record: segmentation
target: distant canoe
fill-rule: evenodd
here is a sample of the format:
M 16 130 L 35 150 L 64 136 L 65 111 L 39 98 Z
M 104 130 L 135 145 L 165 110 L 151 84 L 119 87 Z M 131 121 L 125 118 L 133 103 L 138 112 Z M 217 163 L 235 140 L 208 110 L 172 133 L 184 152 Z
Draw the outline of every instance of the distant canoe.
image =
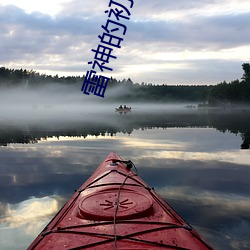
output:
M 128 113 L 126 112 L 131 112 L 132 107 L 131 109 L 131 107 L 128 107 L 124 108 L 115 108 L 116 112 L 123 112 Z

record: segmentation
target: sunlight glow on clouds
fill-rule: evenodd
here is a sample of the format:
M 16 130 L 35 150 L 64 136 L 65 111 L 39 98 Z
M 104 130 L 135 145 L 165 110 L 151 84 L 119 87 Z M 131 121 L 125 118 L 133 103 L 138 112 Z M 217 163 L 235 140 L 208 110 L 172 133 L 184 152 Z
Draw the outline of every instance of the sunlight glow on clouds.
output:
M 45 197 L 41 198 L 32 198 L 15 205 L 8 204 L 8 208 L 6 209 L 6 213 L 4 217 L 0 219 L 0 224 L 4 223 L 7 227 L 8 226 L 12 228 L 19 227 L 24 224 L 29 225 L 29 226 L 25 228 L 27 229 L 27 233 L 33 234 L 33 229 L 30 228 L 31 224 L 34 226 L 36 223 L 33 222 L 37 221 L 41 221 L 41 218 L 44 218 L 52 215 L 56 213 L 59 209 L 57 200 L 55 198 L 51 197 Z
M 4 210 L 4 214 L 0 218 L 0 235 L 1 249 L 11 249 L 15 250 L 22 249 L 26 249 L 35 238 L 39 234 L 60 208 L 61 204 L 59 206 L 58 200 L 60 200 L 60 197 L 53 196 L 47 197 L 49 196 L 41 198 L 31 198 L 17 204 L 7 204 Z
M 229 60 L 237 60 L 240 56 L 243 60 L 248 61 L 250 60 L 250 55 L 245 53 L 247 52 L 245 51 L 250 51 L 250 45 L 248 46 L 244 46 L 233 48 L 228 49 L 224 49 L 216 51 L 203 50 L 199 51 L 191 51 L 187 50 L 173 53 L 169 52 L 163 53 L 159 52 L 154 54 L 154 59 L 165 61 L 176 61 L 195 60 L 199 59 L 204 60 L 208 59 Z
M 152 156 L 153 156 L 160 159 L 181 159 L 188 160 L 209 161 L 213 161 L 211 160 L 217 161 L 231 163 L 237 164 L 244 165 L 247 167 L 249 166 L 250 158 L 250 157 L 247 153 L 247 151 L 243 151 L 227 152 L 229 151 L 223 152 L 208 153 L 204 152 L 192 152 L 172 151 L 163 151 L 159 152 L 155 152 Z M 241 157 L 239 159 L 239 155 L 240 153 Z
M 58 13 L 62 7 L 64 2 L 68 2 L 64 0 L 52 0 L 54 1 L 46 0 L 40 1 L 22 0 L 23 1 L 17 0 L 1 0 L 0 3 L 0 4 L 7 5 L 13 5 L 18 6 L 18 7 L 23 9 L 28 13 L 35 12 L 39 12 L 46 13 L 53 16 L 54 15 Z
M 209 206 L 215 205 L 224 208 L 219 212 L 223 214 L 229 211 L 237 216 L 240 212 L 247 213 L 249 210 L 250 205 L 250 201 L 249 197 L 240 196 L 236 195 L 226 195 L 219 193 L 214 192 L 202 191 L 198 189 L 194 196 L 194 190 L 191 191 L 188 187 L 164 187 L 156 190 L 162 197 L 171 197 L 172 199 L 189 202 L 193 202 L 195 204 L 203 204 Z

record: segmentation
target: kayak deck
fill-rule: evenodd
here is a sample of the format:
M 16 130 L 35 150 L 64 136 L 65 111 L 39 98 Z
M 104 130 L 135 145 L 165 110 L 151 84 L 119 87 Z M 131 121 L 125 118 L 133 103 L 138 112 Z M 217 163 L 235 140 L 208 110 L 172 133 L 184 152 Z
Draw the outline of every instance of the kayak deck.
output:
M 75 193 L 72 197 L 38 236 L 28 249 L 106 249 L 141 249 L 145 250 L 162 249 L 213 249 L 203 241 L 197 232 L 186 222 L 150 187 L 134 172 L 131 169 L 133 165 L 131 161 L 123 161 L 116 153 L 110 153 L 93 174 Z

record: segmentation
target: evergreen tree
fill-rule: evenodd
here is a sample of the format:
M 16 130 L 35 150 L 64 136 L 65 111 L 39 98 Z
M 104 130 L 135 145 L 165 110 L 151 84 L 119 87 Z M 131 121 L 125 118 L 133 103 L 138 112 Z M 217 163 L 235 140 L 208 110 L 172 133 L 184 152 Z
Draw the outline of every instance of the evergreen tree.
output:
M 243 77 L 242 76 L 243 81 L 248 82 L 250 82 L 250 64 L 249 63 L 245 63 L 241 65 L 243 66 L 242 67 L 244 72 Z

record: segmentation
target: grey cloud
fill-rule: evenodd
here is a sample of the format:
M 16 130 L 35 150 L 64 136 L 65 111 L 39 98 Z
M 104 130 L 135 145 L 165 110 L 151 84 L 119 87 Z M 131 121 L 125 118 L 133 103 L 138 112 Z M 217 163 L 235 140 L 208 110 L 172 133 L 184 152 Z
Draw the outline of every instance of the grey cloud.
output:
M 29 30 L 36 31 L 45 32 L 45 34 L 55 34 L 59 35 L 64 34 L 76 35 L 83 34 L 81 35 L 92 34 L 97 34 L 97 25 L 100 21 L 97 19 L 84 17 L 70 16 L 72 17 L 64 16 L 58 16 L 54 18 L 48 15 L 43 14 L 38 12 L 32 12 L 30 15 L 23 10 L 17 7 L 13 6 L 6 6 L 4 7 L 0 7 L 0 12 L 1 16 L 0 17 L 1 27 L 5 28 L 5 30 L 10 30 L 15 27 L 20 28 L 25 28 Z
M 136 13 L 137 17 L 144 19 L 148 18 L 152 19 L 152 15 L 155 15 L 157 20 L 157 16 L 164 13 L 166 16 L 172 13 L 182 13 L 188 16 L 189 12 L 189 11 L 196 10 L 197 13 L 207 6 L 210 5 L 215 4 L 219 5 L 218 1 L 212 0 L 214 1 L 205 0 L 201 1 L 197 0 L 188 0 L 190 1 L 182 0 L 175 1 L 167 0 L 163 0 L 165 1 L 159 0 L 149 1 L 141 0 L 137 0 L 134 6 L 133 12 Z
M 80 0 L 74 0 L 64 4 L 64 6 L 62 10 L 59 14 L 59 15 L 66 16 L 70 16 L 75 15 L 73 16 L 78 16 L 82 17 L 83 15 L 91 17 L 96 16 L 104 15 L 104 11 L 107 9 L 108 3 L 107 1 L 101 1 L 97 0 L 85 1 L 84 2 Z
M 187 25 L 185 30 L 185 34 L 188 40 L 195 43 L 200 42 L 204 44 L 209 44 L 213 47 L 222 48 L 228 48 L 240 46 L 249 44 L 250 34 L 250 29 L 248 24 L 250 21 L 250 12 L 245 14 L 233 15 L 225 15 L 212 17 L 208 17 L 197 19 L 197 18 L 192 21 L 191 25 Z
M 133 8 L 130 9 L 131 13 L 131 17 L 135 18 L 135 15 L 140 14 L 146 15 L 149 14 L 161 13 L 166 11 L 177 10 L 190 9 L 202 7 L 207 4 L 218 3 L 218 1 L 204 0 L 202 2 L 198 0 L 188 0 L 190 1 L 182 0 L 175 1 L 167 0 L 157 0 L 151 1 L 139 0 L 135 0 L 134 3 Z M 104 15 L 104 10 L 108 9 L 108 5 L 109 1 L 102 1 L 98 0 L 84 1 L 84 3 L 80 0 L 74 0 L 64 4 L 64 9 L 58 14 L 67 15 L 69 16 L 73 14 L 79 16 L 85 15 L 90 16 L 99 16 Z M 130 3 L 126 0 L 121 0 L 118 2 L 129 8 Z
M 105 24 L 108 16 L 104 13 L 108 5 L 104 0 L 100 2 L 96 0 L 84 2 L 77 0 L 65 4 L 64 9 L 54 17 L 37 12 L 29 13 L 15 6 L 0 6 L 0 55 L 0 63 L 4 65 L 14 62 L 18 64 L 29 63 L 36 65 L 35 70 L 46 70 L 72 72 L 85 72 L 90 69 L 86 62 L 93 59 L 93 52 L 90 50 L 98 46 L 99 40 L 98 36 L 103 32 L 101 25 Z M 151 54 L 165 52 L 199 51 L 203 49 L 215 51 L 221 49 L 232 48 L 249 44 L 250 36 L 249 24 L 250 20 L 250 13 L 209 16 L 196 15 L 188 19 L 172 19 L 160 20 L 150 18 L 150 16 L 177 10 L 180 12 L 203 8 L 207 5 L 218 4 L 225 2 L 205 1 L 164 1 L 160 0 L 150 1 L 138 0 L 131 11 L 131 20 L 126 22 L 128 30 L 120 50 L 116 50 L 117 60 L 112 60 L 112 66 L 116 73 L 121 73 L 123 65 L 132 64 L 151 63 L 160 64 L 164 62 L 154 59 L 144 59 L 145 52 Z M 134 79 L 139 82 L 144 81 L 156 82 L 161 79 L 175 79 L 177 74 L 185 82 L 193 80 L 199 82 L 200 72 L 209 72 L 211 82 L 215 83 L 222 80 L 226 77 L 233 77 L 225 80 L 231 80 L 240 77 L 236 68 L 225 74 L 232 65 L 241 64 L 241 62 L 231 62 L 220 60 L 215 61 L 217 65 L 225 65 L 225 68 L 217 69 L 207 65 L 212 61 L 208 59 L 202 61 L 188 60 L 184 62 L 196 70 L 190 71 L 190 68 L 182 69 L 170 69 L 162 70 L 153 75 L 151 71 L 147 73 L 149 78 L 141 79 L 139 74 Z M 53 60 L 53 56 L 59 56 L 58 61 Z M 170 61 L 174 63 L 182 63 L 185 61 Z M 201 82 L 207 82 L 207 78 Z M 214 75 L 212 80 L 211 71 Z
M 101 25 L 104 24 L 103 18 L 87 18 L 76 16 L 64 16 L 61 14 L 54 18 L 37 12 L 28 14 L 19 8 L 12 6 L 1 7 L 1 30 L 3 31 L 1 36 L 2 44 L 6 47 L 16 50 L 26 48 L 27 51 L 34 53 L 34 49 L 51 53 L 51 48 L 61 54 L 68 46 L 80 44 L 82 42 L 93 44 L 98 42 L 97 35 L 102 33 Z M 179 21 L 174 22 L 149 20 L 134 22 L 132 18 L 127 24 L 128 30 L 125 40 L 126 44 L 134 44 L 134 41 L 143 43 L 148 42 L 153 43 L 161 41 L 167 44 L 174 43 L 182 48 L 194 49 L 209 48 L 207 47 L 217 48 L 234 47 L 248 44 L 250 37 L 248 22 L 250 22 L 250 13 L 246 14 L 209 17 L 195 17 L 187 23 Z M 12 30 L 14 33 L 10 36 L 6 35 Z M 58 39 L 54 38 L 59 35 Z
M 184 47 L 196 49 L 212 47 L 210 48 L 227 48 L 249 44 L 250 36 L 250 30 L 249 26 L 250 18 L 250 12 L 245 14 L 217 16 L 215 17 L 196 17 L 188 22 L 184 22 L 178 21 L 174 22 L 162 21 L 146 21 L 134 22 L 129 24 L 128 39 L 130 41 L 138 41 L 157 42 L 161 41 L 166 43 L 174 43 L 182 48 Z
M 98 40 L 97 36 L 98 32 L 100 33 L 101 28 L 98 24 L 99 20 L 93 19 L 87 19 L 75 17 L 66 17 L 60 16 L 55 18 L 36 12 L 29 14 L 24 12 L 24 10 L 14 6 L 8 6 L 4 7 L 0 7 L 0 28 L 2 31 L 0 34 L 1 43 L 0 45 L 1 61 L 4 62 L 18 60 L 35 60 L 38 56 L 42 58 L 46 54 L 62 54 L 66 55 L 72 53 L 69 47 L 77 47 L 85 45 L 93 40 L 92 36 Z

